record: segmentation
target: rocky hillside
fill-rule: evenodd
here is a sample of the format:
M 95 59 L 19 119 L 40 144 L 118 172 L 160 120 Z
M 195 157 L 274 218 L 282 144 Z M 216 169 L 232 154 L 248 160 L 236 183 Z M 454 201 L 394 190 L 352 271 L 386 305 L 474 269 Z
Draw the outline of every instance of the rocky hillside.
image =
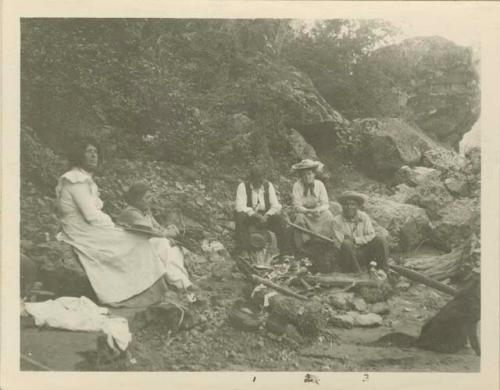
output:
M 330 192 L 333 209 L 338 211 L 334 196 L 346 189 L 356 189 L 371 195 L 367 208 L 397 253 L 406 253 L 429 241 L 447 252 L 479 232 L 479 161 L 474 151 L 465 159 L 452 150 L 478 117 L 479 86 L 470 50 L 439 38 L 407 40 L 397 45 L 383 47 L 361 58 L 340 91 L 358 106 L 332 106 L 332 91 L 318 85 L 318 77 L 298 65 L 297 35 L 284 21 L 226 21 L 112 20 L 105 23 L 98 20 L 24 20 L 22 30 L 21 238 L 27 247 L 52 239 L 59 228 L 53 210 L 55 183 L 66 167 L 65 154 L 75 135 L 92 134 L 106 149 L 105 161 L 97 178 L 108 213 L 115 215 L 121 207 L 121 194 L 134 179 L 149 181 L 157 194 L 154 209 L 160 220 L 176 222 L 188 231 L 195 251 L 204 237 L 220 240 L 230 248 L 234 225 L 231 221 L 234 190 L 253 160 L 267 163 L 269 178 L 276 183 L 282 201 L 289 205 L 292 177 L 288 171 L 291 164 L 302 158 L 318 158 L 327 164 L 323 178 Z

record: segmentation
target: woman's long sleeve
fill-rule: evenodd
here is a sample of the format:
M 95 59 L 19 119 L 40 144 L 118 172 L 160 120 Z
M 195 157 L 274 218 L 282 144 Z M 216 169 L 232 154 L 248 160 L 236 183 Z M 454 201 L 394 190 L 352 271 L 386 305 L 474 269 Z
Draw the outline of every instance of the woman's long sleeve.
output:
M 94 198 L 87 183 L 75 183 L 70 185 L 69 190 L 72 197 L 75 203 L 85 219 L 90 224 L 96 226 L 114 226 L 114 225 L 110 217 L 99 209 L 96 205 Z

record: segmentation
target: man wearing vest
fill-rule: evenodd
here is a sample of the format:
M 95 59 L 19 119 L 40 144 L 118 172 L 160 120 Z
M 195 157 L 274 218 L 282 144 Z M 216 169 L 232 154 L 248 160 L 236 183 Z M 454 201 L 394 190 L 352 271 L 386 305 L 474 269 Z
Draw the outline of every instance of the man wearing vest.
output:
M 291 254 L 290 240 L 286 222 L 280 214 L 282 207 L 278 200 L 274 187 L 270 182 L 264 179 L 264 167 L 256 166 L 250 170 L 248 180 L 239 184 L 236 196 L 236 211 L 235 215 L 236 229 L 236 238 L 238 249 L 242 250 L 248 248 L 248 229 L 253 226 L 259 228 L 264 228 L 275 233 L 276 235 L 278 247 L 282 256 Z

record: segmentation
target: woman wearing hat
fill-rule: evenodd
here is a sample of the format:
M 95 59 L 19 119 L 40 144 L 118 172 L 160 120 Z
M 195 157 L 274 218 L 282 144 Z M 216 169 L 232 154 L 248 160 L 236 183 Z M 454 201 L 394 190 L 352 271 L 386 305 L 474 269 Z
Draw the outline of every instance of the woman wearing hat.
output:
M 360 271 L 362 267 L 367 267 L 371 261 L 375 261 L 379 267 L 386 269 L 387 265 L 387 250 L 383 238 L 376 235 L 370 216 L 361 210 L 365 202 L 365 196 L 353 191 L 346 191 L 338 198 L 339 202 L 342 206 L 343 212 L 334 218 L 335 228 L 335 233 L 337 240 L 341 243 L 340 252 L 340 262 L 343 269 L 347 272 L 353 271 L 356 272 Z
M 329 202 L 327 192 L 323 183 L 315 178 L 317 171 L 324 165 L 320 162 L 307 159 L 292 166 L 292 171 L 299 173 L 299 178 L 294 184 L 292 190 L 292 197 L 293 205 L 297 213 L 294 223 L 307 229 L 324 236 L 334 238 L 333 225 L 333 216 L 329 209 Z M 305 242 L 310 238 L 307 234 L 296 232 L 294 237 L 296 248 L 300 250 Z
M 145 231 L 150 231 L 158 234 L 148 239 L 152 246 L 165 265 L 166 271 L 165 278 L 168 283 L 180 290 L 190 291 L 193 287 L 187 271 L 184 266 L 184 257 L 182 251 L 179 247 L 170 245 L 168 238 L 174 238 L 179 232 L 175 225 L 170 225 L 165 229 L 157 222 L 150 210 L 150 205 L 152 194 L 148 184 L 141 182 L 136 182 L 130 186 L 124 197 L 128 205 L 117 218 L 117 222 L 122 225 L 139 229 Z

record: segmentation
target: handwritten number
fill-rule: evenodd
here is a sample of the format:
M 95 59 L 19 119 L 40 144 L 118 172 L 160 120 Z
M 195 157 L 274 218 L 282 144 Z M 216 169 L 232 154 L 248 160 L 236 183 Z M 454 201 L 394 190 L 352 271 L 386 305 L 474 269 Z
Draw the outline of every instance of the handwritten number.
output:
M 363 378 L 362 380 L 363 382 L 367 382 L 369 379 L 369 375 L 367 374 L 363 374 Z

